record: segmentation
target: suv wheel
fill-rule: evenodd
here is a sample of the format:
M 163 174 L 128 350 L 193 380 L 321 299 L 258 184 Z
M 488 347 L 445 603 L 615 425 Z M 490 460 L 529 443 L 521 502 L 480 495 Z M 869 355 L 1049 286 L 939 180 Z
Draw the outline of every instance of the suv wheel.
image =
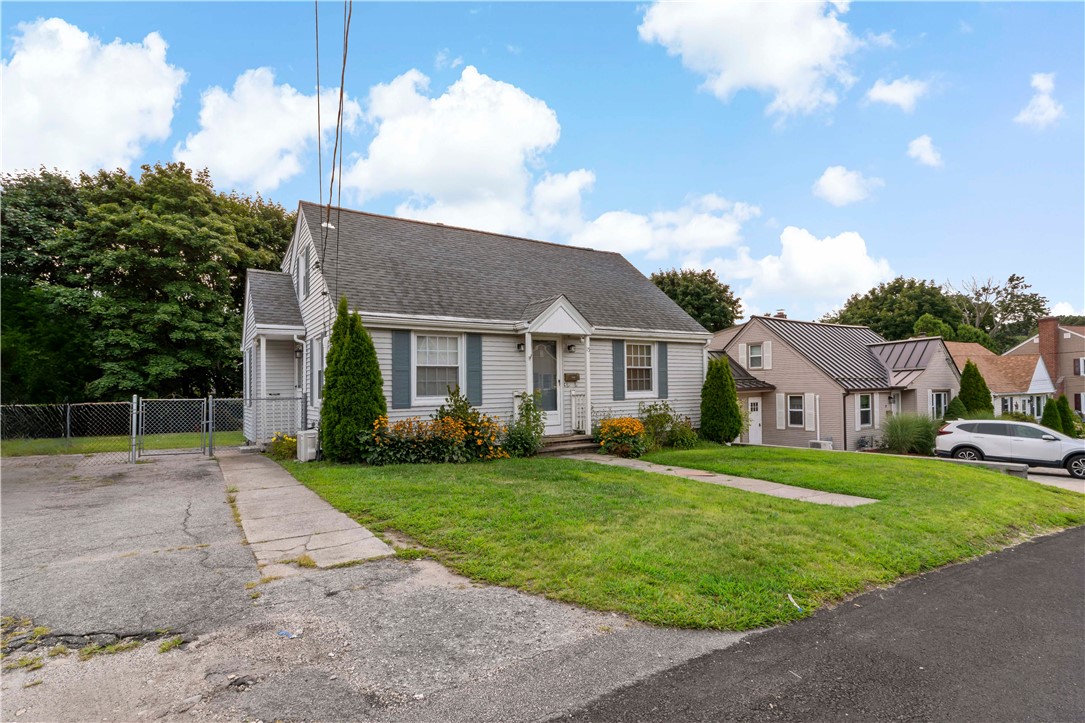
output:
M 984 457 L 981 451 L 973 447 L 961 447 L 953 452 L 953 457 L 957 459 L 971 461 L 982 461 Z
M 1079 479 L 1085 479 L 1085 455 L 1076 455 L 1068 460 L 1066 464 L 1066 469 L 1072 477 Z

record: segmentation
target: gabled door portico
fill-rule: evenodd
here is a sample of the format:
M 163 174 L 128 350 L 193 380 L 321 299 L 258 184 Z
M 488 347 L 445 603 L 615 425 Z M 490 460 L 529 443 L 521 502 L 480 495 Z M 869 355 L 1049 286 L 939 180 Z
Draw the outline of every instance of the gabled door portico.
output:
M 566 297 L 559 296 L 533 319 L 525 323 L 524 335 L 526 391 L 530 394 L 539 391 L 540 405 L 545 414 L 545 435 L 557 435 L 572 432 L 574 428 L 590 428 L 590 406 L 591 374 L 589 356 L 592 327 Z M 563 358 L 564 345 L 571 341 L 583 343 L 585 358 L 585 393 L 577 398 L 583 400 L 581 408 L 574 404 L 573 413 L 566 424 Z M 576 419 L 579 414 L 583 419 Z

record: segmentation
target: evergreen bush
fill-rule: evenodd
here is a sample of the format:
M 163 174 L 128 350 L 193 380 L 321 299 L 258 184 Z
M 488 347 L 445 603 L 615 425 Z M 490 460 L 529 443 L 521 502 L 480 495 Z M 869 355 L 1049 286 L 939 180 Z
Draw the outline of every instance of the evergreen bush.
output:
M 332 461 L 346 463 L 362 461 L 362 439 L 371 433 L 375 421 L 388 414 L 383 392 L 383 381 L 372 340 L 363 326 L 359 315 L 349 313 L 346 297 L 340 299 L 330 341 L 325 374 L 320 433 L 324 457 Z
M 1050 399 L 1045 403 L 1043 412 L 1039 424 L 1057 432 L 1063 432 L 1064 428 L 1059 405 L 1055 399 Z
M 1064 393 L 1058 397 L 1057 401 L 1058 409 L 1062 422 L 1062 430 L 1064 434 L 1073 437 L 1077 437 L 1077 431 L 1074 419 L 1074 413 L 1071 409 L 1067 398 Z
M 944 419 L 949 420 L 954 420 L 962 418 L 966 415 L 968 410 L 958 396 L 953 398 L 947 406 L 945 413 Z
M 961 384 L 959 398 L 969 413 L 984 412 L 994 412 L 991 393 L 987 384 L 974 362 L 969 360 L 966 364 L 961 376 Z
M 742 414 L 738 400 L 736 387 L 730 371 L 729 362 L 726 357 L 710 360 L 705 382 L 702 389 L 701 406 L 701 434 L 706 439 L 721 443 L 731 443 L 742 431 Z

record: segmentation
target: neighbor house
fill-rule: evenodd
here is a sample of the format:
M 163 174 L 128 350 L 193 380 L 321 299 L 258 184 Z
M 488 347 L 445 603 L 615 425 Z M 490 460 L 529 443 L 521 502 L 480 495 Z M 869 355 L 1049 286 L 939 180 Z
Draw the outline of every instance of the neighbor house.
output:
M 740 440 L 748 443 L 793 446 L 825 446 L 853 450 L 872 444 L 881 435 L 884 421 L 894 414 L 911 413 L 941 418 L 950 399 L 958 393 L 960 375 L 940 336 L 889 342 L 867 327 L 797 321 L 780 316 L 754 316 L 736 331 L 734 327 L 718 333 L 708 348 L 726 354 L 752 376 L 773 388 L 769 390 L 752 390 L 742 397 L 750 418 L 750 430 Z
M 1040 355 L 1053 384 L 1055 396 L 1065 394 L 1072 408 L 1080 414 L 1085 412 L 1085 326 L 1073 326 L 1061 324 L 1057 317 L 1046 317 L 1039 320 L 1038 333 L 1006 352 L 1003 356 Z
M 279 272 L 249 270 L 246 288 L 243 348 L 246 397 L 304 396 L 306 407 L 299 426 L 319 425 L 325 362 L 338 297 L 345 296 L 351 311 L 359 312 L 376 348 L 390 420 L 432 415 L 445 399 L 449 387 L 458 387 L 481 412 L 511 419 L 519 394 L 539 392 L 548 436 L 591 431 L 593 417 L 636 414 L 640 404 L 664 399 L 699 426 L 700 394 L 707 363 L 706 344 L 711 335 L 619 254 L 443 225 L 389 217 L 303 202 L 299 206 L 295 231 Z
M 959 370 L 963 371 L 966 362 L 973 361 L 991 392 L 995 415 L 1000 415 L 1012 412 L 1020 412 L 1039 417 L 1047 400 L 1051 397 L 1055 389 L 1046 367 L 1039 354 L 1020 354 L 999 356 L 980 344 L 971 342 L 945 342 Z

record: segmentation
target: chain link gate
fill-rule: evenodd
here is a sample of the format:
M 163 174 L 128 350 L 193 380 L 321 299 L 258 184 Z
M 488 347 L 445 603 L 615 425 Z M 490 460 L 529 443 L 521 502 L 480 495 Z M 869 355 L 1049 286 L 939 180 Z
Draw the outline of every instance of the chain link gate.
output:
M 210 454 L 210 430 L 212 422 L 210 415 L 211 406 L 208 398 L 177 399 L 145 399 L 139 398 L 136 411 L 133 459 L 150 456 L 188 454 Z

